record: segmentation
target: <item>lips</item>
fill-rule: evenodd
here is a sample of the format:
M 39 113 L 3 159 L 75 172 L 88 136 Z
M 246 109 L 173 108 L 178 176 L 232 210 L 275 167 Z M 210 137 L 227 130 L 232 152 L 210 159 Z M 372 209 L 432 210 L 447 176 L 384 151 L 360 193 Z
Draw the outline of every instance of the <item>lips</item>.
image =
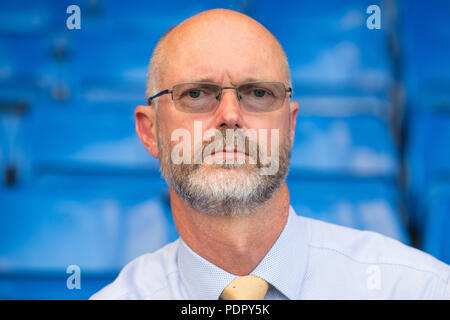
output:
M 223 148 L 223 150 L 218 152 L 226 153 L 243 154 L 248 156 L 248 153 L 244 151 L 239 150 L 235 148 L 234 149 L 232 148 Z M 214 149 L 211 154 L 211 156 L 216 154 L 216 152 Z

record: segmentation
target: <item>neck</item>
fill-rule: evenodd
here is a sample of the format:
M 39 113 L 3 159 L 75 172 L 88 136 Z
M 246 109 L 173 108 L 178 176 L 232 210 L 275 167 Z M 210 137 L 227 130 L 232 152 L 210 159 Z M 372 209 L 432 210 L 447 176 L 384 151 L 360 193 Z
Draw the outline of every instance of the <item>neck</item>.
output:
M 191 208 L 170 188 L 172 210 L 176 227 L 180 236 L 193 251 L 215 265 L 230 273 L 240 276 L 250 274 L 264 257 L 278 238 L 286 224 L 289 212 L 289 195 L 287 186 L 284 182 L 271 200 L 251 215 L 243 217 L 231 217 L 213 216 L 202 213 Z

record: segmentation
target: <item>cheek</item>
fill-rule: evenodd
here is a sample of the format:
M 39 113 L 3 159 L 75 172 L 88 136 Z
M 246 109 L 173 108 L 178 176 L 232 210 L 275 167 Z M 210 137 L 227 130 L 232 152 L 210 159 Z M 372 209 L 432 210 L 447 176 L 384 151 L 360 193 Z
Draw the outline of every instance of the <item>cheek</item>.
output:
M 257 131 L 266 129 L 265 130 L 269 131 L 274 130 L 278 130 L 280 133 L 280 135 L 286 133 L 289 128 L 289 115 L 284 112 L 274 112 L 263 116 L 259 115 L 257 116 L 247 117 L 245 122 L 246 128 L 253 129 L 257 130 Z
M 178 147 L 182 146 L 184 150 L 191 150 L 192 153 L 198 145 L 195 144 L 201 144 L 203 136 L 205 129 L 205 125 L 204 121 L 198 119 L 194 120 L 188 117 L 188 115 L 185 115 L 181 117 L 174 117 L 169 121 L 161 125 L 161 138 L 166 140 L 162 143 L 170 148 L 171 149 L 177 145 Z
M 274 113 L 269 116 L 263 117 L 259 116 L 248 119 L 247 123 L 251 124 L 246 128 L 255 130 L 257 135 L 257 141 L 260 149 L 269 155 L 271 155 L 273 151 L 277 150 L 280 151 L 285 141 L 290 133 L 289 128 L 289 117 L 284 113 Z
M 159 119 L 160 134 L 161 138 L 163 138 L 168 142 L 170 142 L 172 136 L 179 134 L 180 131 L 190 131 L 192 126 L 191 123 L 193 121 L 187 121 L 186 116 L 177 111 L 170 105 L 165 105 L 160 107 L 159 112 L 159 116 L 158 121 Z

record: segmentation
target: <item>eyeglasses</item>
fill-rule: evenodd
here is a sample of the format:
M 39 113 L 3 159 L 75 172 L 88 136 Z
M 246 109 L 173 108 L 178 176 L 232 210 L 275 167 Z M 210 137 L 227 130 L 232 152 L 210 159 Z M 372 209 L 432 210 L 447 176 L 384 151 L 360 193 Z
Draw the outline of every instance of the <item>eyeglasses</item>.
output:
M 283 104 L 287 93 L 292 97 L 292 88 L 286 88 L 284 84 L 280 82 L 269 82 L 261 81 L 259 82 L 250 82 L 241 84 L 235 87 L 223 87 L 215 83 L 205 82 L 197 82 L 176 84 L 173 88 L 162 91 L 148 99 L 148 106 L 156 98 L 166 94 L 171 94 L 174 105 L 177 110 L 188 113 L 206 113 L 214 111 L 219 104 L 222 97 L 223 90 L 228 89 L 232 89 L 236 91 L 237 98 L 240 104 L 246 111 L 257 113 L 274 111 L 280 108 Z

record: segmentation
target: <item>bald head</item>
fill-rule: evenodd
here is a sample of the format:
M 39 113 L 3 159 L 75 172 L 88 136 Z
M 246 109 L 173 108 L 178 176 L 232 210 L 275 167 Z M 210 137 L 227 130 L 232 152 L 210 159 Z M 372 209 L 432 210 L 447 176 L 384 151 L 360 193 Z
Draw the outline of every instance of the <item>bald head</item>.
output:
M 224 81 L 235 84 L 246 81 L 280 81 L 290 86 L 289 68 L 286 56 L 282 47 L 275 37 L 263 26 L 253 19 L 239 12 L 223 9 L 215 9 L 200 13 L 184 21 L 167 32 L 159 41 L 153 52 L 149 67 L 146 94 L 147 98 L 161 90 L 167 89 L 180 82 L 209 81 L 220 83 Z

